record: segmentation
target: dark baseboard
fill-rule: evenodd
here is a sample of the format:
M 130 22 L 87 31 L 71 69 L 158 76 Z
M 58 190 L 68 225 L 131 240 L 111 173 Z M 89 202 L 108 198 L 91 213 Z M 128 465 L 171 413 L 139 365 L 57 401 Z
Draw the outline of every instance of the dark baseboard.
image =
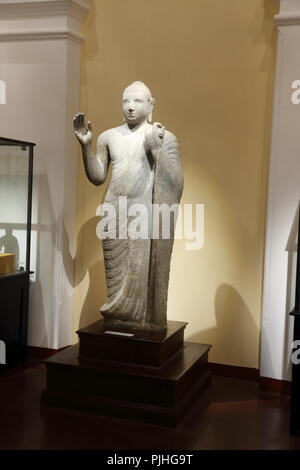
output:
M 274 378 L 261 377 L 259 374 L 259 370 L 254 368 L 243 367 L 213 363 L 208 364 L 209 369 L 213 375 L 220 376 L 229 377 L 248 380 L 253 380 L 259 382 L 260 391 L 267 393 L 274 393 L 284 395 L 290 395 L 291 391 L 291 382 L 284 380 L 272 379 Z
M 254 380 L 259 381 L 259 370 L 254 368 L 236 366 L 213 363 L 209 362 L 208 365 L 209 369 L 213 375 L 229 377 L 248 380 Z
M 29 359 L 33 359 L 39 361 L 43 361 L 46 359 L 68 347 L 70 346 L 68 346 L 58 349 L 45 348 L 41 347 L 27 346 L 27 358 Z
M 281 380 L 265 377 L 260 377 L 259 380 L 260 389 L 262 392 L 273 393 L 284 395 L 290 395 L 291 393 L 291 381 Z

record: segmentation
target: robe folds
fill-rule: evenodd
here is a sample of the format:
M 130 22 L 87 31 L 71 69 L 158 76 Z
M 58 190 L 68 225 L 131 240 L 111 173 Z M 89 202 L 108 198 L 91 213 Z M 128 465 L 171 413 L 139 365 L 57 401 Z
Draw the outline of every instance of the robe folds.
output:
M 152 239 L 153 225 L 153 204 L 179 204 L 183 189 L 183 176 L 179 149 L 176 137 L 170 132 L 166 131 L 159 162 L 155 165 L 151 154 L 146 148 L 144 134 L 134 135 L 125 141 L 123 151 L 118 153 L 117 158 L 111 158 L 112 166 L 112 177 L 104 200 L 105 204 L 113 204 L 115 211 L 115 220 L 117 228 L 117 238 L 107 236 L 102 242 L 106 275 L 107 295 L 106 303 L 102 306 L 100 310 L 108 324 L 148 330 L 162 330 L 166 328 L 167 322 L 167 304 L 170 264 L 173 245 L 176 219 L 170 218 L 170 239 L 163 239 L 160 228 L 158 238 Z M 120 237 L 120 233 L 126 233 L 126 227 L 134 217 L 132 215 L 124 218 L 124 211 L 129 211 L 133 204 L 141 204 L 146 208 L 148 221 L 148 234 L 146 238 Z M 126 208 L 121 206 L 126 204 Z

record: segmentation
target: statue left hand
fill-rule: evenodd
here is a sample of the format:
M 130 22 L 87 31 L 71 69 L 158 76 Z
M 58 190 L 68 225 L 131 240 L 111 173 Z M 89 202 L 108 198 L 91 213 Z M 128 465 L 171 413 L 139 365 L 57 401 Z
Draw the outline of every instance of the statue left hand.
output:
M 147 130 L 145 135 L 146 143 L 148 147 L 152 154 L 155 163 L 157 163 L 159 158 L 160 152 L 163 144 L 165 133 L 165 127 L 160 123 L 156 122 Z

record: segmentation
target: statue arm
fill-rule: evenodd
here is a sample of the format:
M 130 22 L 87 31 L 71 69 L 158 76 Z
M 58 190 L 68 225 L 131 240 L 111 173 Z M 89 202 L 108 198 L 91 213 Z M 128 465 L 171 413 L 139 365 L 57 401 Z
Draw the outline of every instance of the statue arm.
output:
M 93 151 L 90 144 L 86 146 L 82 145 L 82 153 L 85 170 L 87 176 L 90 182 L 97 186 L 103 184 L 106 178 L 109 166 L 110 161 L 108 147 L 105 139 L 102 133 L 98 138 L 96 155 L 94 155 Z

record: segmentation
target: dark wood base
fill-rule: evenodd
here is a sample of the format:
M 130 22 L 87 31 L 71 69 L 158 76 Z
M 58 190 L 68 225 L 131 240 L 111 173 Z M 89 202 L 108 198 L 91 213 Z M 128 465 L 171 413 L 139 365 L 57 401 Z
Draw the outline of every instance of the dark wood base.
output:
M 84 365 L 79 362 L 78 355 L 78 345 L 66 349 L 47 360 L 47 389 L 43 392 L 42 399 L 43 404 L 61 407 L 96 412 L 106 415 L 149 422 L 174 427 L 192 404 L 200 397 L 202 392 L 210 383 L 210 373 L 207 368 L 208 353 L 210 346 L 193 343 L 185 343 L 184 350 L 164 367 L 159 369 L 134 366 L 109 363 L 103 363 L 101 367 Z
M 168 329 L 163 333 L 152 333 L 133 330 L 127 331 L 128 335 L 122 336 L 118 330 L 106 333 L 103 322 L 97 322 L 78 332 L 80 344 L 67 348 L 47 359 L 45 363 L 47 368 L 47 388 L 42 395 L 42 403 L 49 405 L 100 413 L 104 415 L 155 423 L 167 426 L 175 427 L 182 416 L 201 395 L 202 391 L 210 384 L 210 372 L 208 368 L 208 353 L 211 345 L 183 342 L 183 334 L 186 323 L 180 322 L 168 322 Z
M 92 324 L 87 327 L 77 331 L 79 338 L 79 355 L 81 362 L 96 363 L 103 360 L 116 361 L 133 364 L 160 367 L 173 357 L 183 346 L 184 332 L 187 322 L 172 321 L 168 321 L 167 325 L 167 329 L 162 332 L 158 332 L 138 330 L 128 327 L 122 327 L 108 326 L 103 319 Z

